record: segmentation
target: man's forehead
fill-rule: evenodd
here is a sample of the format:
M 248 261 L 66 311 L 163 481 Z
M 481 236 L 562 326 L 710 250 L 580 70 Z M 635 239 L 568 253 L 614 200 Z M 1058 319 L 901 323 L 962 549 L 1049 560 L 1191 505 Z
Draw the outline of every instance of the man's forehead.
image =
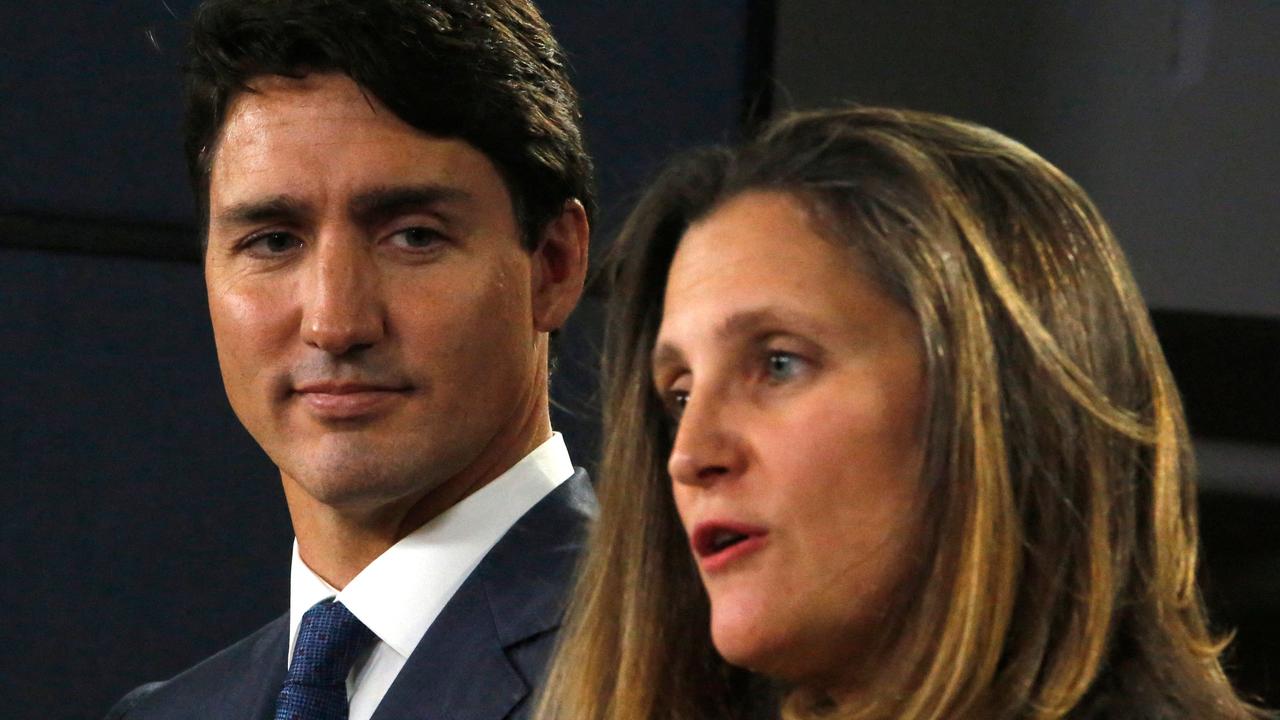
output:
M 210 176 L 211 204 L 215 208 L 268 195 L 305 194 L 319 184 L 337 183 L 353 193 L 394 183 L 432 184 L 467 189 L 486 170 L 497 172 L 486 156 L 464 140 L 428 135 L 405 123 L 347 77 L 339 75 L 314 75 L 299 79 L 268 77 L 256 81 L 251 90 L 240 93 L 228 106 L 227 121 L 211 159 Z
M 311 125 L 313 129 L 320 129 L 326 121 L 341 127 L 359 125 L 397 127 L 413 131 L 378 100 L 345 75 L 328 73 L 294 78 L 273 75 L 256 77 L 247 83 L 247 89 L 237 92 L 228 101 L 217 145 L 233 137 L 239 142 L 262 139 L 265 132 L 273 127 Z

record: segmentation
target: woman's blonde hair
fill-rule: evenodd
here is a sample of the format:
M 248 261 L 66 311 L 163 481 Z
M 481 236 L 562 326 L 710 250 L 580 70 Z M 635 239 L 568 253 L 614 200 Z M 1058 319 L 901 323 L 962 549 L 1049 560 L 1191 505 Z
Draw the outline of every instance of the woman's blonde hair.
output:
M 609 270 L 613 293 L 606 334 L 601 510 L 539 711 L 544 720 L 697 720 L 767 716 L 779 694 L 783 717 L 974 719 L 1089 717 L 1247 718 L 1260 714 L 1235 695 L 1217 660 L 1224 644 L 1210 634 L 1196 583 L 1197 535 L 1192 455 L 1180 400 L 1130 271 L 1106 223 L 1078 185 L 1037 154 L 992 130 L 936 115 L 887 109 L 857 108 L 792 115 L 774 124 L 740 150 L 704 150 L 673 163 L 643 198 L 620 233 Z M 921 328 L 929 393 L 925 469 L 927 536 L 922 566 L 862 672 L 868 691 L 847 707 L 805 691 L 780 691 L 719 659 L 709 638 L 708 605 L 675 510 L 665 466 L 672 432 L 650 377 L 650 356 L 659 324 L 668 265 L 687 226 L 746 190 L 787 192 L 811 206 L 825 234 L 856 249 L 879 282 L 915 315 Z

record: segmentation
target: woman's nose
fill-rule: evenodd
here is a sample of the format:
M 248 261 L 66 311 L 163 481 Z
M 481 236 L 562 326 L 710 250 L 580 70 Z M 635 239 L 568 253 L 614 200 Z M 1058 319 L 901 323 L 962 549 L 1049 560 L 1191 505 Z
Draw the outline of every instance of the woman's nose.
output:
M 737 425 L 732 407 L 714 395 L 691 393 L 681 416 L 668 464 L 668 470 L 673 481 L 687 485 L 706 484 L 741 472 L 744 458 L 741 430 Z

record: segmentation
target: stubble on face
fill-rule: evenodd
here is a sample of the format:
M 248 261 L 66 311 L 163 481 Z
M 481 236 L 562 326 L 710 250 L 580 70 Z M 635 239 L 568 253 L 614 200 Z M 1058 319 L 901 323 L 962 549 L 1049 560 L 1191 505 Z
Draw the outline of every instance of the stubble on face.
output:
M 546 412 L 545 339 L 530 323 L 530 255 L 522 246 L 505 182 L 487 157 L 463 141 L 430 137 L 410 128 L 344 76 L 318 75 L 302 79 L 266 78 L 232 101 L 212 166 L 206 278 L 215 338 L 228 398 L 242 422 L 281 470 L 292 511 L 345 514 L 403 529 L 449 506 L 515 462 L 550 434 Z M 366 404 L 342 396 L 353 384 L 368 391 Z M 399 200 L 374 213 L 379 198 Z

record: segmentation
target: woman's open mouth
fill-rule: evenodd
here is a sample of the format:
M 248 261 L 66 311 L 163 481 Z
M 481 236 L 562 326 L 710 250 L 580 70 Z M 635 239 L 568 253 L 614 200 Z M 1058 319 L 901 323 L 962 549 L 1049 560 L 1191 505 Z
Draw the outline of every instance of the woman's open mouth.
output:
M 734 561 L 763 547 L 767 531 L 759 527 L 739 523 L 720 521 L 709 521 L 697 525 L 690 538 L 691 548 L 700 565 L 705 572 L 716 572 Z

